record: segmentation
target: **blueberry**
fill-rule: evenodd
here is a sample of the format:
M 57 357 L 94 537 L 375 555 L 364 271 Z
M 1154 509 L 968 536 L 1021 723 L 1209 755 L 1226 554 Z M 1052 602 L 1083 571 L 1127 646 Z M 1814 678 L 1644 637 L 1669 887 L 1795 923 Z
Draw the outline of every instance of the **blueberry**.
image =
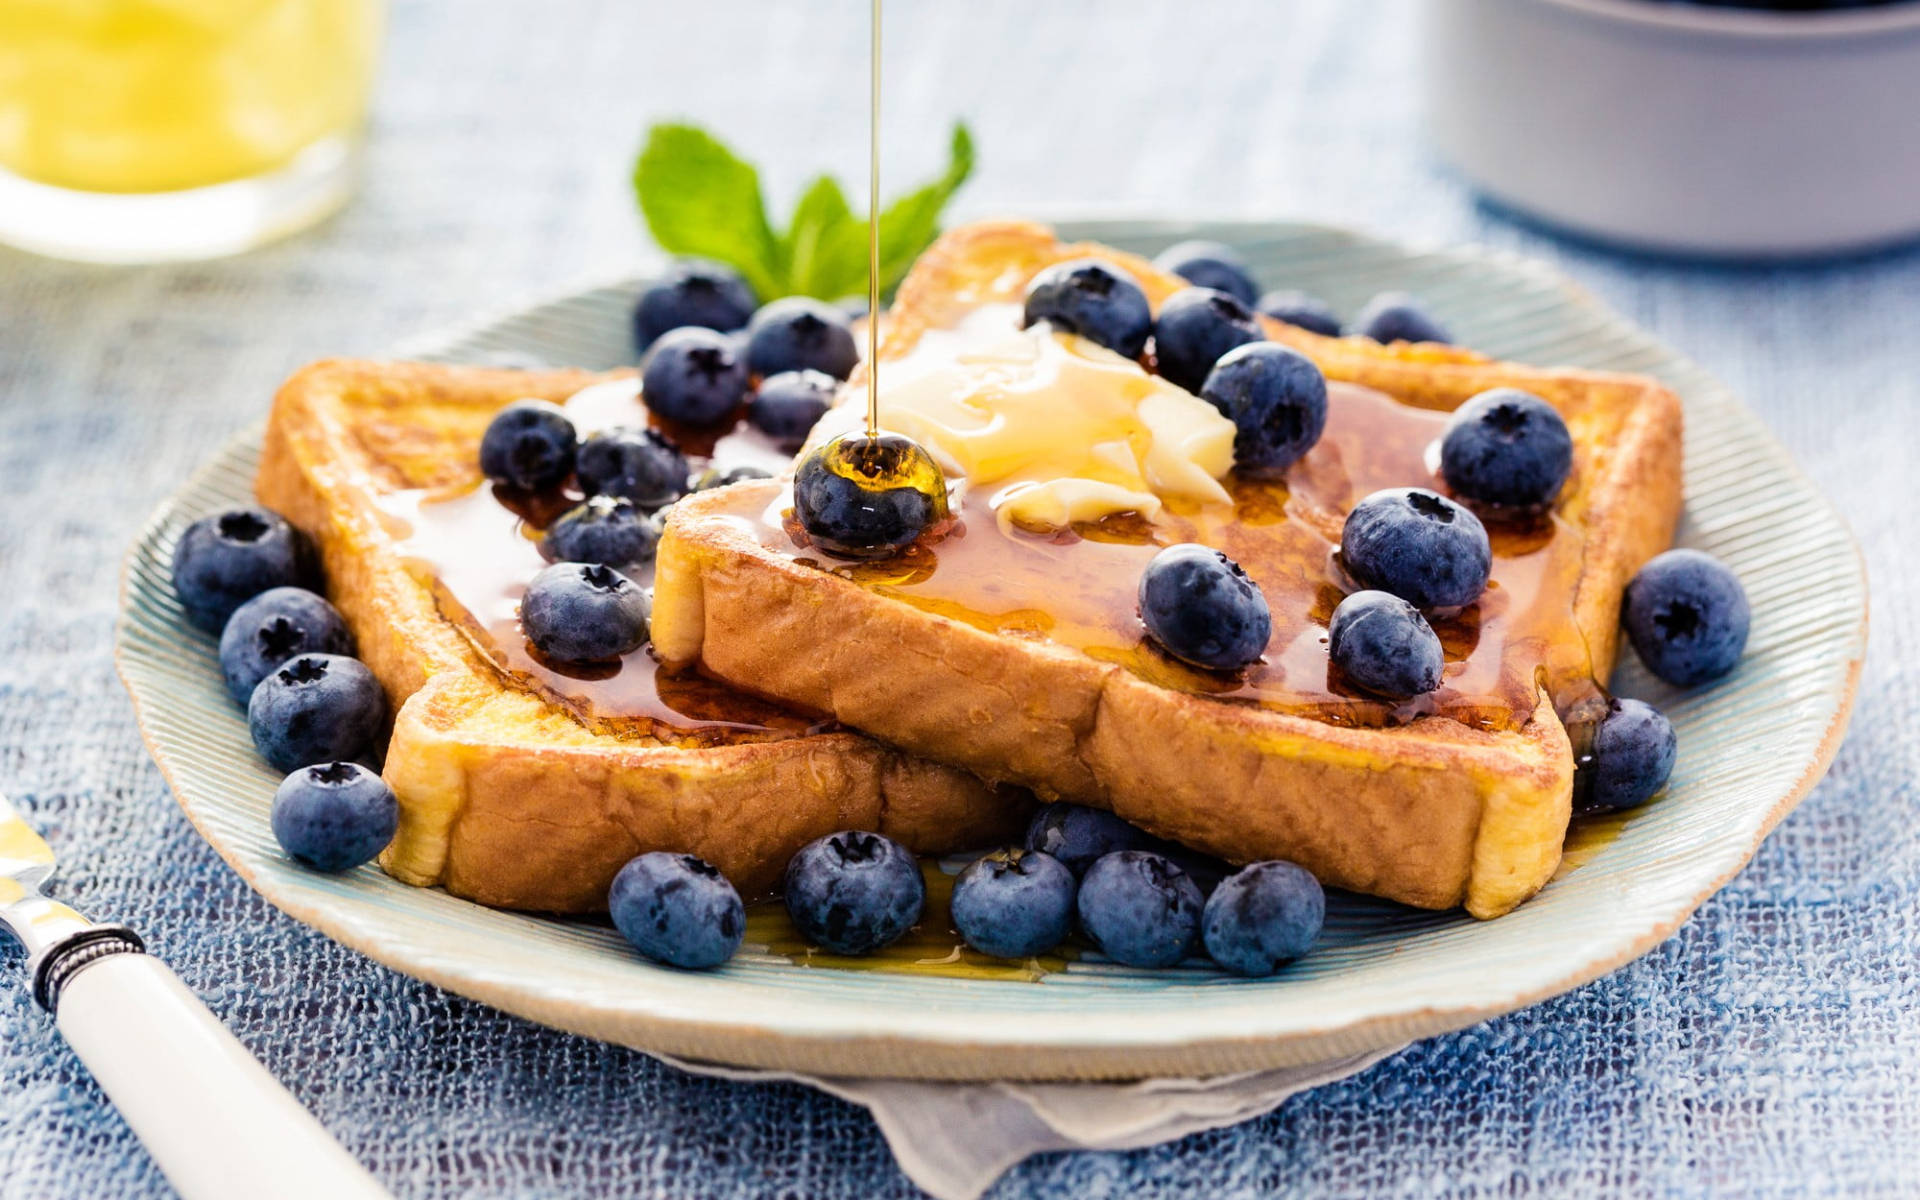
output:
M 1356 333 L 1383 343 L 1399 341 L 1413 342 L 1452 343 L 1452 336 L 1425 308 L 1415 297 L 1403 292 L 1385 292 L 1377 295 L 1366 304 L 1353 321 Z
M 224 626 L 219 645 L 219 659 L 230 694 L 244 707 L 250 699 L 255 687 L 266 675 L 289 658 L 308 653 L 351 655 L 354 651 L 353 639 L 337 610 L 323 598 L 303 588 L 279 587 L 264 592 L 238 607 Z
M 1440 685 L 1444 664 L 1442 643 L 1420 611 L 1404 599 L 1384 591 L 1366 590 L 1350 594 L 1336 608 L 1329 623 L 1329 656 L 1348 681 L 1365 690 L 1389 698 L 1406 699 L 1432 691 Z
M 726 486 L 742 481 L 772 478 L 772 473 L 765 469 L 751 465 L 738 465 L 724 470 L 717 467 L 709 467 L 693 481 L 693 491 L 704 491 Z
M 1285 860 L 1253 863 L 1221 882 L 1206 902 L 1201 922 L 1202 938 L 1209 956 L 1223 968 L 1246 977 L 1272 974 L 1280 965 L 1305 955 L 1317 941 L 1324 923 L 1325 899 L 1323 888 L 1309 871 Z
M 704 860 L 692 855 L 655 851 L 636 856 L 616 874 L 608 894 L 612 921 L 626 939 L 646 958 L 685 969 L 702 970 L 718 967 L 732 957 L 744 938 L 746 913 L 739 893 L 719 870 Z
M 877 834 L 849 830 L 820 838 L 803 847 L 789 862 L 784 877 L 785 906 L 794 924 L 808 941 L 832 953 L 865 955 L 897 941 L 922 917 L 926 886 L 915 857 L 898 843 Z
M 1237 563 L 1215 549 L 1187 542 L 1160 550 L 1142 572 L 1138 590 L 1138 610 L 1148 633 L 1169 655 L 1200 668 L 1228 671 L 1240 670 L 1258 660 L 1271 634 L 1271 613 L 1264 595 Z
M 1199 393 L 1236 424 L 1235 467 L 1254 476 L 1280 473 L 1310 450 L 1323 433 L 1327 414 L 1327 385 L 1322 371 L 1303 355 L 1273 342 L 1254 342 L 1234 348 L 1218 360 Z
M 1176 964 L 1189 952 L 1197 937 L 1204 902 L 1200 890 L 1188 876 L 1166 857 L 1146 851 L 1127 850 L 1109 854 L 1096 861 L 1084 874 L 1075 904 L 1081 929 L 1102 953 L 1121 964 L 1138 967 L 1162 967 Z
M 1226 352 L 1246 343 L 1262 340 L 1264 335 L 1246 304 L 1226 293 L 1206 288 L 1188 288 L 1172 294 L 1162 305 L 1153 329 L 1158 370 L 1165 379 L 1197 394 L 1216 363 Z
M 366 666 L 354 658 L 329 654 L 304 654 L 282 663 L 255 687 L 248 704 L 248 725 L 256 747 L 271 765 L 282 771 L 333 761 L 358 759 L 376 752 L 386 713 L 386 701 L 380 685 Z
M 988 854 L 968 866 L 955 882 L 950 911 L 955 926 L 967 944 L 982 953 L 1005 958 L 1021 958 L 1044 953 L 1059 945 L 1068 934 L 1077 885 L 1072 871 L 1046 853 L 1022 849 L 1009 849 Z
M 811 298 L 796 296 L 773 301 L 755 313 L 747 327 L 746 363 L 754 374 L 765 377 L 795 370 L 818 370 L 838 380 L 847 379 L 859 358 L 848 320 L 841 310 Z
M 1738 577 L 1716 558 L 1694 549 L 1674 549 L 1657 556 L 1642 567 L 1625 590 L 1622 621 L 1639 658 L 1658 677 L 1674 685 L 1687 686 L 1718 680 L 1733 670 L 1745 648 L 1750 626 L 1750 605 Z
M 591 434 L 580 446 L 576 471 L 581 490 L 589 495 L 610 495 L 626 498 L 642 509 L 658 508 L 679 498 L 688 490 L 689 467 L 685 458 L 673 442 L 651 428 L 617 427 Z
M 348 760 L 297 768 L 279 785 L 270 806 L 270 826 L 277 841 L 291 857 L 325 872 L 342 872 L 372 860 L 390 843 L 397 828 L 399 812 L 395 794 L 376 772 Z
M 1024 840 L 1025 849 L 1045 853 L 1065 864 L 1074 875 L 1082 875 L 1092 863 L 1107 854 L 1124 849 L 1160 849 L 1159 841 L 1111 812 L 1064 802 L 1055 802 L 1042 806 L 1030 821 Z
M 1340 555 L 1348 572 L 1365 587 L 1390 592 L 1422 609 L 1457 608 L 1474 602 L 1484 590 L 1491 571 L 1491 547 L 1484 526 L 1469 510 L 1434 492 L 1418 488 L 1398 488 L 1374 492 L 1351 510 L 1343 528 Z
M 230 510 L 194 521 L 180 536 L 172 558 L 172 583 L 191 623 L 218 634 L 234 611 L 247 600 L 273 587 L 287 586 L 318 589 L 320 572 L 311 542 L 283 518 L 263 508 L 251 507 Z
M 1293 326 L 1326 336 L 1337 337 L 1343 332 L 1340 320 L 1331 307 L 1317 297 L 1300 290 L 1282 289 L 1267 292 L 1258 299 L 1257 311 L 1266 316 Z
M 1496 388 L 1473 397 L 1456 411 L 1441 442 L 1441 472 L 1451 490 L 1457 495 L 1478 503 L 1524 511 L 1539 511 L 1552 505 L 1572 468 L 1573 442 L 1563 418 L 1549 403 L 1530 393 L 1512 388 Z
M 1233 248 L 1215 241 L 1190 240 L 1169 247 L 1152 261 L 1160 270 L 1179 276 L 1191 284 L 1228 293 L 1250 307 L 1254 303 L 1259 289 L 1243 257 Z
M 1676 760 L 1677 738 L 1668 718 L 1651 706 L 1636 699 L 1613 699 L 1595 731 L 1589 754 L 1580 761 L 1576 779 L 1577 809 L 1583 812 L 1604 812 L 1624 810 L 1643 804 L 1666 784 Z
M 1119 270 L 1093 258 L 1052 264 L 1035 275 L 1025 291 L 1022 328 L 1045 320 L 1056 330 L 1077 334 L 1129 359 L 1138 359 L 1152 330 L 1152 315 L 1146 295 L 1135 280 Z
M 834 378 L 820 371 L 804 370 L 779 373 L 763 380 L 749 405 L 747 416 L 751 423 L 790 453 L 797 450 L 813 427 L 833 403 L 839 386 Z
M 543 490 L 561 485 L 574 471 L 577 445 L 575 427 L 560 407 L 544 400 L 519 400 L 501 410 L 488 425 L 481 443 L 479 460 L 482 473 L 493 482 L 531 491 Z
M 757 305 L 757 299 L 745 281 L 731 269 L 720 264 L 702 260 L 685 260 L 672 264 L 663 275 L 640 290 L 633 316 L 636 347 L 643 352 L 667 331 L 691 325 L 729 333 L 744 327 Z
M 542 551 L 551 561 L 601 564 L 616 568 L 626 568 L 653 559 L 659 535 L 646 515 L 623 496 L 596 495 L 557 518 L 546 530 L 542 540 Z
M 529 583 L 520 604 L 520 622 L 526 637 L 544 657 L 560 663 L 581 663 L 611 660 L 636 649 L 647 640 L 650 607 L 646 593 L 620 572 L 606 565 L 562 562 L 541 570 Z
M 796 469 L 793 494 L 796 517 L 812 542 L 831 553 L 848 558 L 881 558 L 905 548 L 949 514 L 944 476 L 923 447 L 899 434 L 882 433 L 872 440 L 859 433 L 835 438 L 810 452 Z
M 662 418 L 689 426 L 712 426 L 729 422 L 746 398 L 749 375 L 727 335 L 700 327 L 686 327 L 663 334 L 649 350 L 642 369 L 642 398 L 648 409 Z

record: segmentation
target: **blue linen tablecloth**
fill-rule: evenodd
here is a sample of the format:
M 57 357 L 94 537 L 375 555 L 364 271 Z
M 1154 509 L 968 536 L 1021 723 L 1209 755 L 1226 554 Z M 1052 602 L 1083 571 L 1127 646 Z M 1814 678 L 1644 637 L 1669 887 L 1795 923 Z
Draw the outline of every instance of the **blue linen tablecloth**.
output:
M 1481 241 L 1543 257 L 1731 382 L 1842 507 L 1866 548 L 1878 612 L 1853 730 L 1829 776 L 1734 882 L 1663 947 L 1605 980 L 1525 1012 L 1418 1046 L 1246 1125 L 1139 1152 L 1045 1156 L 1014 1170 L 992 1195 L 1909 1195 L 1920 1189 L 1920 917 L 1919 592 L 1913 473 L 1920 460 L 1920 250 L 1813 267 L 1731 268 L 1638 260 L 1553 239 L 1479 205 L 1421 139 L 1411 0 L 942 4 L 900 0 L 889 14 L 888 170 L 897 183 L 934 170 L 952 115 L 973 120 L 983 160 L 965 215 L 1085 212 L 1091 204 L 1168 215 L 1324 219 L 1427 242 Z M 710 124 L 765 165 L 770 195 L 783 200 L 822 165 L 863 179 L 865 5 L 558 0 L 547 4 L 398 2 L 365 192 L 345 215 L 319 231 L 239 260 L 114 271 L 0 256 L 0 780 L 69 860 L 62 891 L 99 915 L 129 920 L 305 1104 L 399 1195 L 911 1196 L 865 1111 L 795 1086 L 746 1086 L 687 1076 L 636 1054 L 538 1028 L 386 971 L 284 918 L 247 890 L 186 825 L 140 744 L 110 656 L 120 555 L 151 508 L 231 432 L 259 418 L 276 381 L 305 358 L 379 352 L 406 336 L 585 277 L 632 270 L 646 255 L 625 188 L 627 158 L 646 120 L 685 113 Z M 26 993 L 0 985 L 0 1198 L 164 1195 L 165 1184 Z

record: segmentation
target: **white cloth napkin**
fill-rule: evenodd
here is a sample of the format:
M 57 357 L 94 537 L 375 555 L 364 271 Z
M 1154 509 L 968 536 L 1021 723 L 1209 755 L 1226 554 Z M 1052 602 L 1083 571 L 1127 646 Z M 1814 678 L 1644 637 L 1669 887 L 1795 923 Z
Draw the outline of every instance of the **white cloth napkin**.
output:
M 1198 1079 L 1167 1078 L 1124 1083 L 946 1083 L 813 1077 L 782 1072 L 738 1069 L 657 1056 L 688 1072 L 735 1080 L 801 1082 L 870 1109 L 900 1167 L 913 1182 L 939 1200 L 975 1200 L 1005 1171 L 1032 1154 L 1061 1150 L 1121 1150 L 1145 1147 L 1200 1131 L 1241 1123 L 1273 1110 L 1293 1095 L 1353 1075 L 1401 1049 L 1396 1047 L 1305 1066 Z

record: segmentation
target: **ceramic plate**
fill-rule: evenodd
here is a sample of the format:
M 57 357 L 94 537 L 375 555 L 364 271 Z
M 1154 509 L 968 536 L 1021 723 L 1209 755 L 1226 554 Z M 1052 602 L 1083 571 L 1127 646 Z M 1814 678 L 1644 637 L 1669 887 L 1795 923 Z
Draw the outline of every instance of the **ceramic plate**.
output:
M 249 498 L 258 432 L 227 447 L 157 512 L 129 556 L 117 654 L 146 738 L 189 818 L 230 865 L 282 910 L 391 967 L 548 1025 L 681 1058 L 819 1074 L 950 1078 L 1096 1078 L 1209 1074 L 1327 1060 L 1455 1029 L 1571 989 L 1647 952 L 1737 871 L 1828 765 L 1845 726 L 1864 651 L 1867 600 L 1862 565 L 1845 525 L 1756 418 L 1707 375 L 1540 265 L 1475 249 L 1420 252 L 1348 232 L 1296 225 L 1105 222 L 1065 230 L 1148 254 L 1181 237 L 1215 238 L 1241 246 L 1266 282 L 1308 288 L 1346 312 L 1387 286 L 1420 293 L 1464 342 L 1506 359 L 1656 374 L 1685 399 L 1687 511 L 1679 541 L 1721 556 L 1743 577 L 1755 611 L 1751 643 L 1736 674 L 1698 693 L 1665 689 L 1627 656 L 1613 684 L 1664 709 L 1677 725 L 1681 755 L 1666 797 L 1625 819 L 1577 830 L 1562 875 L 1514 914 L 1489 923 L 1344 895 L 1332 898 L 1323 946 L 1273 980 L 1239 980 L 1197 965 L 1156 973 L 1126 969 L 1088 955 L 1033 983 L 809 967 L 751 945 L 725 970 L 700 976 L 646 965 L 604 924 L 503 913 L 395 882 L 371 866 L 333 878 L 297 867 L 276 848 L 265 815 L 278 777 L 258 760 L 219 676 L 212 639 L 185 624 L 166 578 L 175 537 L 189 520 Z M 625 282 L 569 294 L 406 350 L 447 361 L 539 362 L 605 368 L 631 361 L 626 321 L 633 284 Z

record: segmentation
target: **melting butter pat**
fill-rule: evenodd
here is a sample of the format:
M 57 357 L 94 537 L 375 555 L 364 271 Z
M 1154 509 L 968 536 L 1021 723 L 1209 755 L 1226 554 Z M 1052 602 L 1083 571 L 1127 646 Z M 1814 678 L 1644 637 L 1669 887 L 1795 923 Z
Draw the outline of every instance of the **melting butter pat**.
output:
M 987 489 L 999 521 L 1034 528 L 1056 528 L 1126 512 L 1153 518 L 1170 498 L 1206 504 L 1230 502 L 1221 480 L 1232 467 L 1234 426 L 1208 403 L 1089 340 L 1040 325 L 1021 331 L 1018 306 L 995 305 L 978 308 L 954 328 L 926 331 L 908 354 L 883 362 L 878 376 L 881 425 L 927 445 L 950 476 L 960 476 L 970 488 Z

